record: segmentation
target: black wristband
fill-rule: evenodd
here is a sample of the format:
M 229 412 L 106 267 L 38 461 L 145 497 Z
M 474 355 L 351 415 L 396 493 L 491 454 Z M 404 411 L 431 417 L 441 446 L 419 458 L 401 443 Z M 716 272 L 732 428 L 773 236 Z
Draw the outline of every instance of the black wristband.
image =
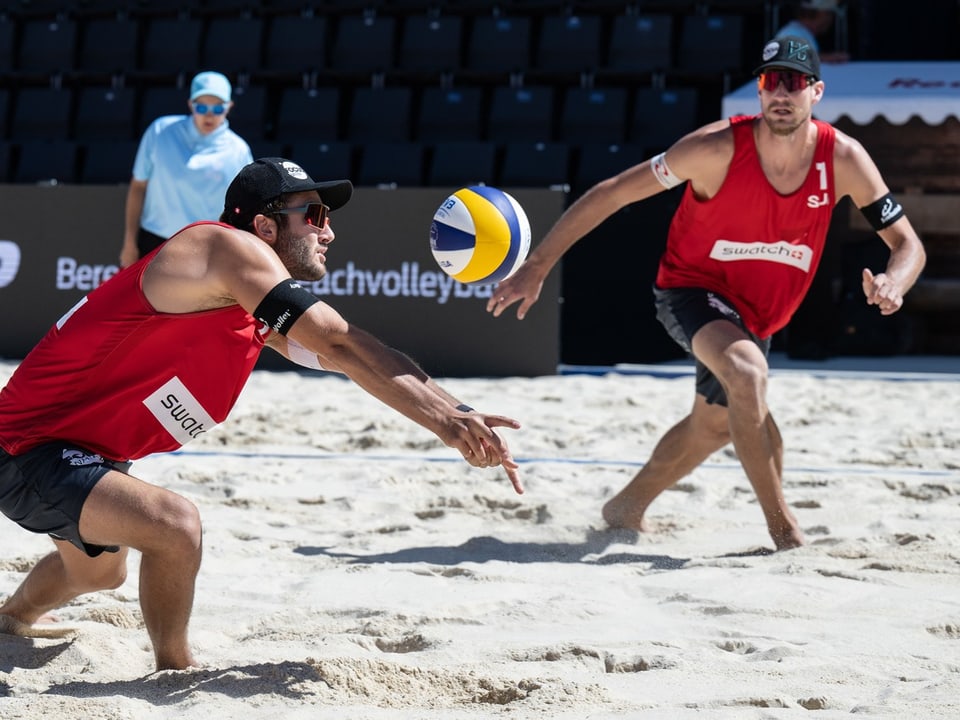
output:
M 891 193 L 887 194 L 875 201 L 863 207 L 859 208 L 861 212 L 868 221 L 875 231 L 883 230 L 904 216 L 904 211 L 901 204 L 897 202 Z
M 458 410 L 462 412 L 473 412 L 475 408 L 473 408 L 468 405 L 461 403 L 455 408 Z
M 276 332 L 285 336 L 290 328 L 308 308 L 320 300 L 294 280 L 289 279 L 281 282 L 268 292 L 255 310 L 253 316 L 258 320 L 267 324 Z

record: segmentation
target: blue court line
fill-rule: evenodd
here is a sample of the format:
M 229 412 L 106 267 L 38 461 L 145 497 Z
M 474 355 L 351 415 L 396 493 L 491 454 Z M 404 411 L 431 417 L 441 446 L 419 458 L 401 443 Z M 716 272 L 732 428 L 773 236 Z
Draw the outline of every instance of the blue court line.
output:
M 934 381 L 960 382 L 960 373 L 936 371 L 855 370 L 850 370 L 806 367 L 780 367 L 772 366 L 770 370 L 770 376 L 789 375 L 804 375 L 826 379 L 881 380 L 898 382 L 911 381 L 929 382 Z M 558 365 L 557 374 L 565 376 L 581 374 L 599 376 L 611 374 L 630 376 L 640 375 L 663 379 L 673 379 L 685 377 L 692 377 L 695 373 L 695 368 L 689 364 L 663 365 L 625 364 L 612 366 L 590 365 Z M 960 357 L 956 363 L 960 367 Z
M 386 462 L 394 462 L 463 463 L 463 458 L 422 455 L 335 453 L 317 453 L 234 451 L 200 451 L 179 450 L 168 453 L 172 455 L 196 457 L 235 457 L 257 459 L 304 460 L 344 460 Z M 960 470 L 945 470 L 901 467 L 841 466 L 828 467 L 788 466 L 785 471 L 792 473 L 867 475 L 890 475 L 924 477 L 938 477 L 960 480 Z M 586 465 L 629 467 L 641 467 L 646 463 L 638 461 L 592 458 L 569 458 L 528 457 L 515 459 L 519 465 L 536 464 Z M 704 463 L 698 467 L 713 470 L 742 471 L 738 463 Z

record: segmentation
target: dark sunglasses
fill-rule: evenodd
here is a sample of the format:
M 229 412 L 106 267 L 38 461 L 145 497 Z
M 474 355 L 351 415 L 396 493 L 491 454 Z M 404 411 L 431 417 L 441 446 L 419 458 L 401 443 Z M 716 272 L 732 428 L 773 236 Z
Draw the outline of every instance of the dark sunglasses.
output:
M 322 203 L 309 203 L 301 207 L 291 208 L 285 208 L 281 210 L 275 211 L 271 214 L 285 215 L 296 214 L 303 214 L 307 224 L 321 229 L 325 226 L 330 210 L 328 206 Z
M 814 77 L 796 71 L 780 70 L 770 70 L 759 74 L 758 79 L 758 84 L 761 89 L 770 92 L 775 92 L 779 84 L 782 82 L 787 92 L 792 93 L 804 89 L 816 81 Z
M 227 106 L 225 103 L 211 105 L 203 103 L 191 103 L 195 113 L 203 115 L 210 113 L 217 115 L 221 115 L 226 112 Z

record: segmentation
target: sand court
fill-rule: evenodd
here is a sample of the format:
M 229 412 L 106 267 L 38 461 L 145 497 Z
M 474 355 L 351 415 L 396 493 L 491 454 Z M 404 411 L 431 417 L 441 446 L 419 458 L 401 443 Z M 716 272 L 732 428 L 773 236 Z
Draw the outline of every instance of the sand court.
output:
M 661 373 L 572 374 L 553 377 L 443 380 L 445 386 L 476 407 L 517 417 L 525 427 L 506 432 L 528 492 L 517 497 L 502 471 L 472 469 L 430 435 L 341 378 L 258 370 L 229 420 L 179 452 L 136 462 L 132 473 L 186 495 L 200 508 L 206 535 L 190 636 L 202 668 L 156 674 L 137 599 L 137 553 L 131 553 L 129 580 L 117 590 L 85 596 L 57 612 L 60 621 L 78 631 L 65 638 L 0 637 L 0 716 L 7 718 L 341 718 L 350 719 L 571 718 L 806 718 L 877 717 L 955 718 L 960 690 L 960 382 L 951 372 L 915 373 L 777 371 L 771 377 L 769 400 L 786 445 L 785 493 L 808 539 L 801 549 L 775 554 L 758 504 L 729 446 L 655 501 L 648 516 L 655 533 L 606 529 L 599 509 L 639 468 L 662 433 L 685 414 L 692 401 L 692 379 L 678 366 Z M 4 520 L 0 525 L 0 595 L 9 594 L 51 543 Z M 0 364 L 0 383 L 15 365 Z

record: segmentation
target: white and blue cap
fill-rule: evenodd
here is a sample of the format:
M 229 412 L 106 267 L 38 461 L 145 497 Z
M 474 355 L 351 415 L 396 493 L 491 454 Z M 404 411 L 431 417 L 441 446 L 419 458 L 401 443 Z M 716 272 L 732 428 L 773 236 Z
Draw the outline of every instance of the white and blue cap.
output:
M 220 73 L 212 71 L 205 71 L 196 75 L 191 82 L 190 91 L 190 101 L 194 101 L 199 97 L 208 95 L 218 97 L 222 102 L 229 103 L 232 99 L 232 87 L 230 82 L 227 77 Z

